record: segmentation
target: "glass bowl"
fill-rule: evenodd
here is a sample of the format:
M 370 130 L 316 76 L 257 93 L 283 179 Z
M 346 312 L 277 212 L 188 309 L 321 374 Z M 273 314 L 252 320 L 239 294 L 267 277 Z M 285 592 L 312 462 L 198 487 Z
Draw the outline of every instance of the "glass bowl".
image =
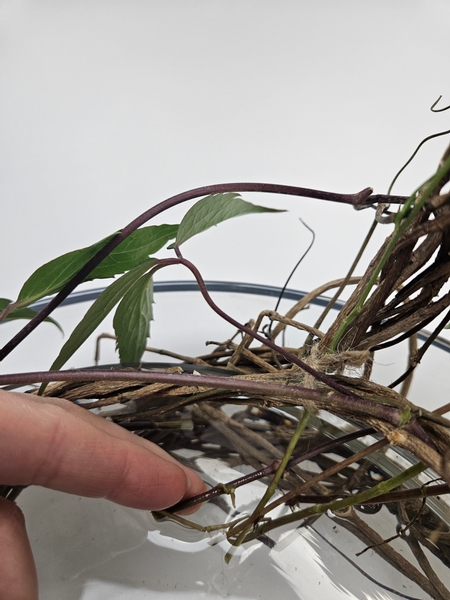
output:
M 274 531 L 236 549 L 229 563 L 224 560 L 231 547 L 222 531 L 205 533 L 168 520 L 158 521 L 148 512 L 129 509 L 104 500 L 82 498 L 32 486 L 21 493 L 17 501 L 24 512 L 38 570 L 41 600 L 65 599 L 70 600 L 152 600 L 164 594 L 166 599 L 216 598 L 309 599 L 318 597 L 328 600 L 343 598 L 387 599 L 406 598 L 441 598 L 426 563 L 435 571 L 445 587 L 450 588 L 449 557 L 446 552 L 450 509 L 445 496 L 427 499 L 425 513 L 420 500 L 398 511 L 397 505 L 365 506 L 342 513 L 327 513 Z M 206 354 L 205 341 L 221 342 L 231 337 L 235 331 L 207 308 L 194 282 L 164 282 L 155 285 L 155 319 L 150 342 L 153 348 L 174 351 L 186 357 Z M 183 427 L 168 433 L 157 428 L 144 434 L 199 471 L 209 485 L 233 481 L 256 468 L 238 459 L 238 452 L 216 426 L 187 410 L 182 414 Z M 280 288 L 225 282 L 206 282 L 217 304 L 243 323 L 255 318 L 261 310 L 274 307 Z M 225 410 L 227 418 L 261 432 L 266 439 L 281 447 L 301 414 L 301 409 L 285 410 L 248 407 L 243 404 L 228 405 Z M 425 358 L 411 387 L 410 399 L 431 410 L 442 403 L 448 384 L 441 374 L 450 349 L 446 340 L 438 340 Z M 228 494 L 204 505 L 191 519 L 200 526 L 229 522 L 239 513 L 252 512 L 267 486 L 259 480 L 237 489 L 234 502 Z M 373 481 L 396 475 L 415 462 L 409 453 L 392 447 L 371 456 L 363 475 Z M 357 430 L 359 425 L 322 411 L 310 421 L 304 443 L 308 446 Z M 375 379 L 385 384 L 394 379 L 406 367 L 406 349 L 396 349 L 377 354 Z M 309 475 L 379 439 L 378 435 L 368 435 L 321 456 L 321 461 L 307 460 L 300 465 Z M 56 318 L 68 329 L 80 316 L 81 303 L 91 302 L 102 290 L 74 293 L 58 311 Z M 371 540 L 392 538 L 405 523 L 405 515 L 416 524 L 386 545 L 363 552 Z M 308 306 L 301 320 L 313 324 L 328 299 L 320 297 Z M 95 343 L 79 351 L 70 365 L 79 367 L 91 364 Z M 111 340 L 101 340 L 101 363 L 112 364 L 116 361 Z M 157 354 L 157 362 L 146 363 L 147 368 L 184 364 L 170 356 Z M 428 530 L 436 532 L 428 541 L 417 537 L 422 552 L 414 555 L 414 544 L 408 543 L 408 536 L 419 536 Z M 280 313 L 305 293 L 288 289 L 283 298 Z M 408 485 L 418 487 L 436 477 L 428 470 Z M 286 344 L 301 345 L 303 333 L 289 330 Z M 277 510 L 279 515 L 289 514 L 292 508 L 282 505 Z M 126 415 L 131 405 L 118 408 Z M 353 473 L 363 464 L 352 465 Z M 35 370 L 27 361 L 27 370 Z

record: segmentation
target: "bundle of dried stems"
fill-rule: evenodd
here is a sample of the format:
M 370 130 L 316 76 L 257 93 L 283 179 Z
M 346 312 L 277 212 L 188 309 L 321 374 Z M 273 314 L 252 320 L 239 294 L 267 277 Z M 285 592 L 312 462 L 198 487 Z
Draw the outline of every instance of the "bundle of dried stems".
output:
M 361 277 L 353 276 L 354 267 L 345 278 L 328 283 L 308 294 L 284 315 L 267 310 L 249 324 L 241 325 L 215 306 L 197 269 L 178 252 L 177 261 L 191 269 L 208 304 L 237 328 L 239 336 L 216 345 L 212 353 L 194 358 L 167 353 L 184 361 L 181 366 L 164 369 L 66 371 L 1 378 L 0 383 L 51 381 L 44 394 L 81 402 L 88 409 L 120 404 L 129 410 L 110 413 L 109 418 L 176 453 L 185 448 L 224 459 L 230 466 L 247 465 L 253 470 L 232 482 L 224 482 L 158 516 L 187 522 L 175 513 L 198 502 L 215 501 L 256 479 L 267 482 L 267 490 L 254 512 L 224 524 L 203 525 L 203 530 L 223 529 L 234 546 L 266 535 L 278 525 L 310 523 L 328 510 L 347 528 L 425 590 L 432 598 L 450 598 L 449 593 L 429 564 L 424 547 L 450 568 L 450 530 L 427 505 L 426 498 L 450 492 L 450 422 L 444 416 L 450 403 L 432 412 L 411 403 L 406 397 L 413 374 L 422 357 L 450 319 L 448 282 L 450 274 L 450 194 L 440 192 L 450 179 L 450 150 L 446 151 L 436 175 L 409 198 L 389 198 L 400 207 L 392 213 L 387 204 L 389 196 L 377 202 L 369 193 L 360 193 L 358 203 L 377 207 L 376 223 L 393 222 L 393 229 Z M 409 366 L 389 387 L 370 380 L 375 352 L 409 339 Z M 422 570 L 411 564 L 357 514 L 376 513 L 384 504 L 401 525 L 398 533 L 411 549 Z M 404 448 L 416 458 L 411 467 L 393 478 L 375 466 L 374 457 L 384 452 L 389 445 Z M 316 297 L 331 289 L 338 290 L 317 323 L 307 325 L 297 320 L 298 314 Z M 328 437 L 321 410 L 352 422 L 351 430 L 340 437 Z M 323 320 L 344 288 L 350 285 L 356 287 L 328 330 L 322 331 Z M 306 331 L 302 348 L 288 348 L 277 342 L 284 330 L 291 327 Z M 426 468 L 432 468 L 438 481 L 427 486 L 400 487 Z M 417 332 L 440 318 L 423 346 L 418 347 Z M 284 516 L 271 519 L 271 511 L 283 505 L 291 508 Z M 354 447 L 352 441 L 371 435 L 371 442 Z M 195 461 L 177 453 L 178 458 L 196 469 Z M 224 406 L 241 405 L 230 417 Z M 14 494 L 8 487 L 2 493 Z

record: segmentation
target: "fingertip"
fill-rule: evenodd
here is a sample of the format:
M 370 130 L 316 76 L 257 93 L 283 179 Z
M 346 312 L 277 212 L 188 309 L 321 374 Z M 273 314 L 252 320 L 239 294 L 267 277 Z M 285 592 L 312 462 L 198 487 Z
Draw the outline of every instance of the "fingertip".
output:
M 207 490 L 207 486 L 198 474 L 191 470 L 187 470 L 186 473 L 188 481 L 188 485 L 187 486 L 186 491 L 182 498 L 184 500 L 202 493 Z
M 115 480 L 114 485 L 105 498 L 120 504 L 143 510 L 163 510 L 180 501 L 188 489 L 188 477 L 186 472 L 180 464 L 170 461 L 147 450 L 143 450 L 141 446 L 131 450 L 125 471 L 119 478 Z
M 203 493 L 207 491 L 208 487 L 198 474 L 189 469 L 187 474 L 189 481 L 189 485 L 185 493 L 181 499 L 181 501 L 184 501 Z M 203 503 L 200 503 L 179 512 L 180 515 L 190 515 L 198 511 L 203 505 Z

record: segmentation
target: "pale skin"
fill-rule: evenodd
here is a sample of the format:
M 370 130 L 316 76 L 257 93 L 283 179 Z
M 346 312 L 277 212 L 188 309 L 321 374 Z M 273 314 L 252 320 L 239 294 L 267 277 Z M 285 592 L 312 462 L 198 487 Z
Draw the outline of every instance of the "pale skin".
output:
M 104 498 L 125 506 L 146 510 L 160 510 L 173 505 L 179 501 L 204 491 L 205 485 L 197 474 L 183 466 L 159 447 L 65 400 L 46 398 L 0 390 L 0 483 L 6 485 L 38 485 L 65 492 L 93 498 Z M 38 600 L 37 575 L 22 513 L 16 505 L 0 497 L 0 597 L 12 600 Z

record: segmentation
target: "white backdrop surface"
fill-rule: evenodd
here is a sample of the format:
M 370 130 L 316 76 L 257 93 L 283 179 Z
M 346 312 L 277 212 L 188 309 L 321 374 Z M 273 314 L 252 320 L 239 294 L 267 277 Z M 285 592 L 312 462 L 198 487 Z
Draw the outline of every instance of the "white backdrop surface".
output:
M 1 296 L 13 298 L 34 268 L 62 253 L 89 244 L 120 228 L 153 204 L 184 190 L 212 183 L 263 180 L 348 193 L 369 186 L 384 194 L 392 177 L 424 136 L 448 128 L 447 113 L 433 114 L 428 109 L 441 93 L 443 106 L 449 103 L 448 66 L 450 4 L 444 0 L 386 1 L 327 0 L 319 1 L 216 0 L 114 1 L 2 0 L 0 4 L 0 94 Z M 206 279 L 223 279 L 281 285 L 311 239 L 299 217 L 316 231 L 316 243 L 291 282 L 291 287 L 307 289 L 345 274 L 374 214 L 315 200 L 244 193 L 249 201 L 290 210 L 286 214 L 249 216 L 220 225 L 186 244 L 184 254 L 198 265 Z M 441 138 L 427 145 L 393 190 L 407 195 L 433 171 L 447 143 Z M 172 268 L 159 273 L 160 280 L 190 277 L 184 270 Z M 179 206 L 154 222 L 178 222 L 185 209 Z M 388 234 L 388 227 L 379 230 L 375 242 Z

